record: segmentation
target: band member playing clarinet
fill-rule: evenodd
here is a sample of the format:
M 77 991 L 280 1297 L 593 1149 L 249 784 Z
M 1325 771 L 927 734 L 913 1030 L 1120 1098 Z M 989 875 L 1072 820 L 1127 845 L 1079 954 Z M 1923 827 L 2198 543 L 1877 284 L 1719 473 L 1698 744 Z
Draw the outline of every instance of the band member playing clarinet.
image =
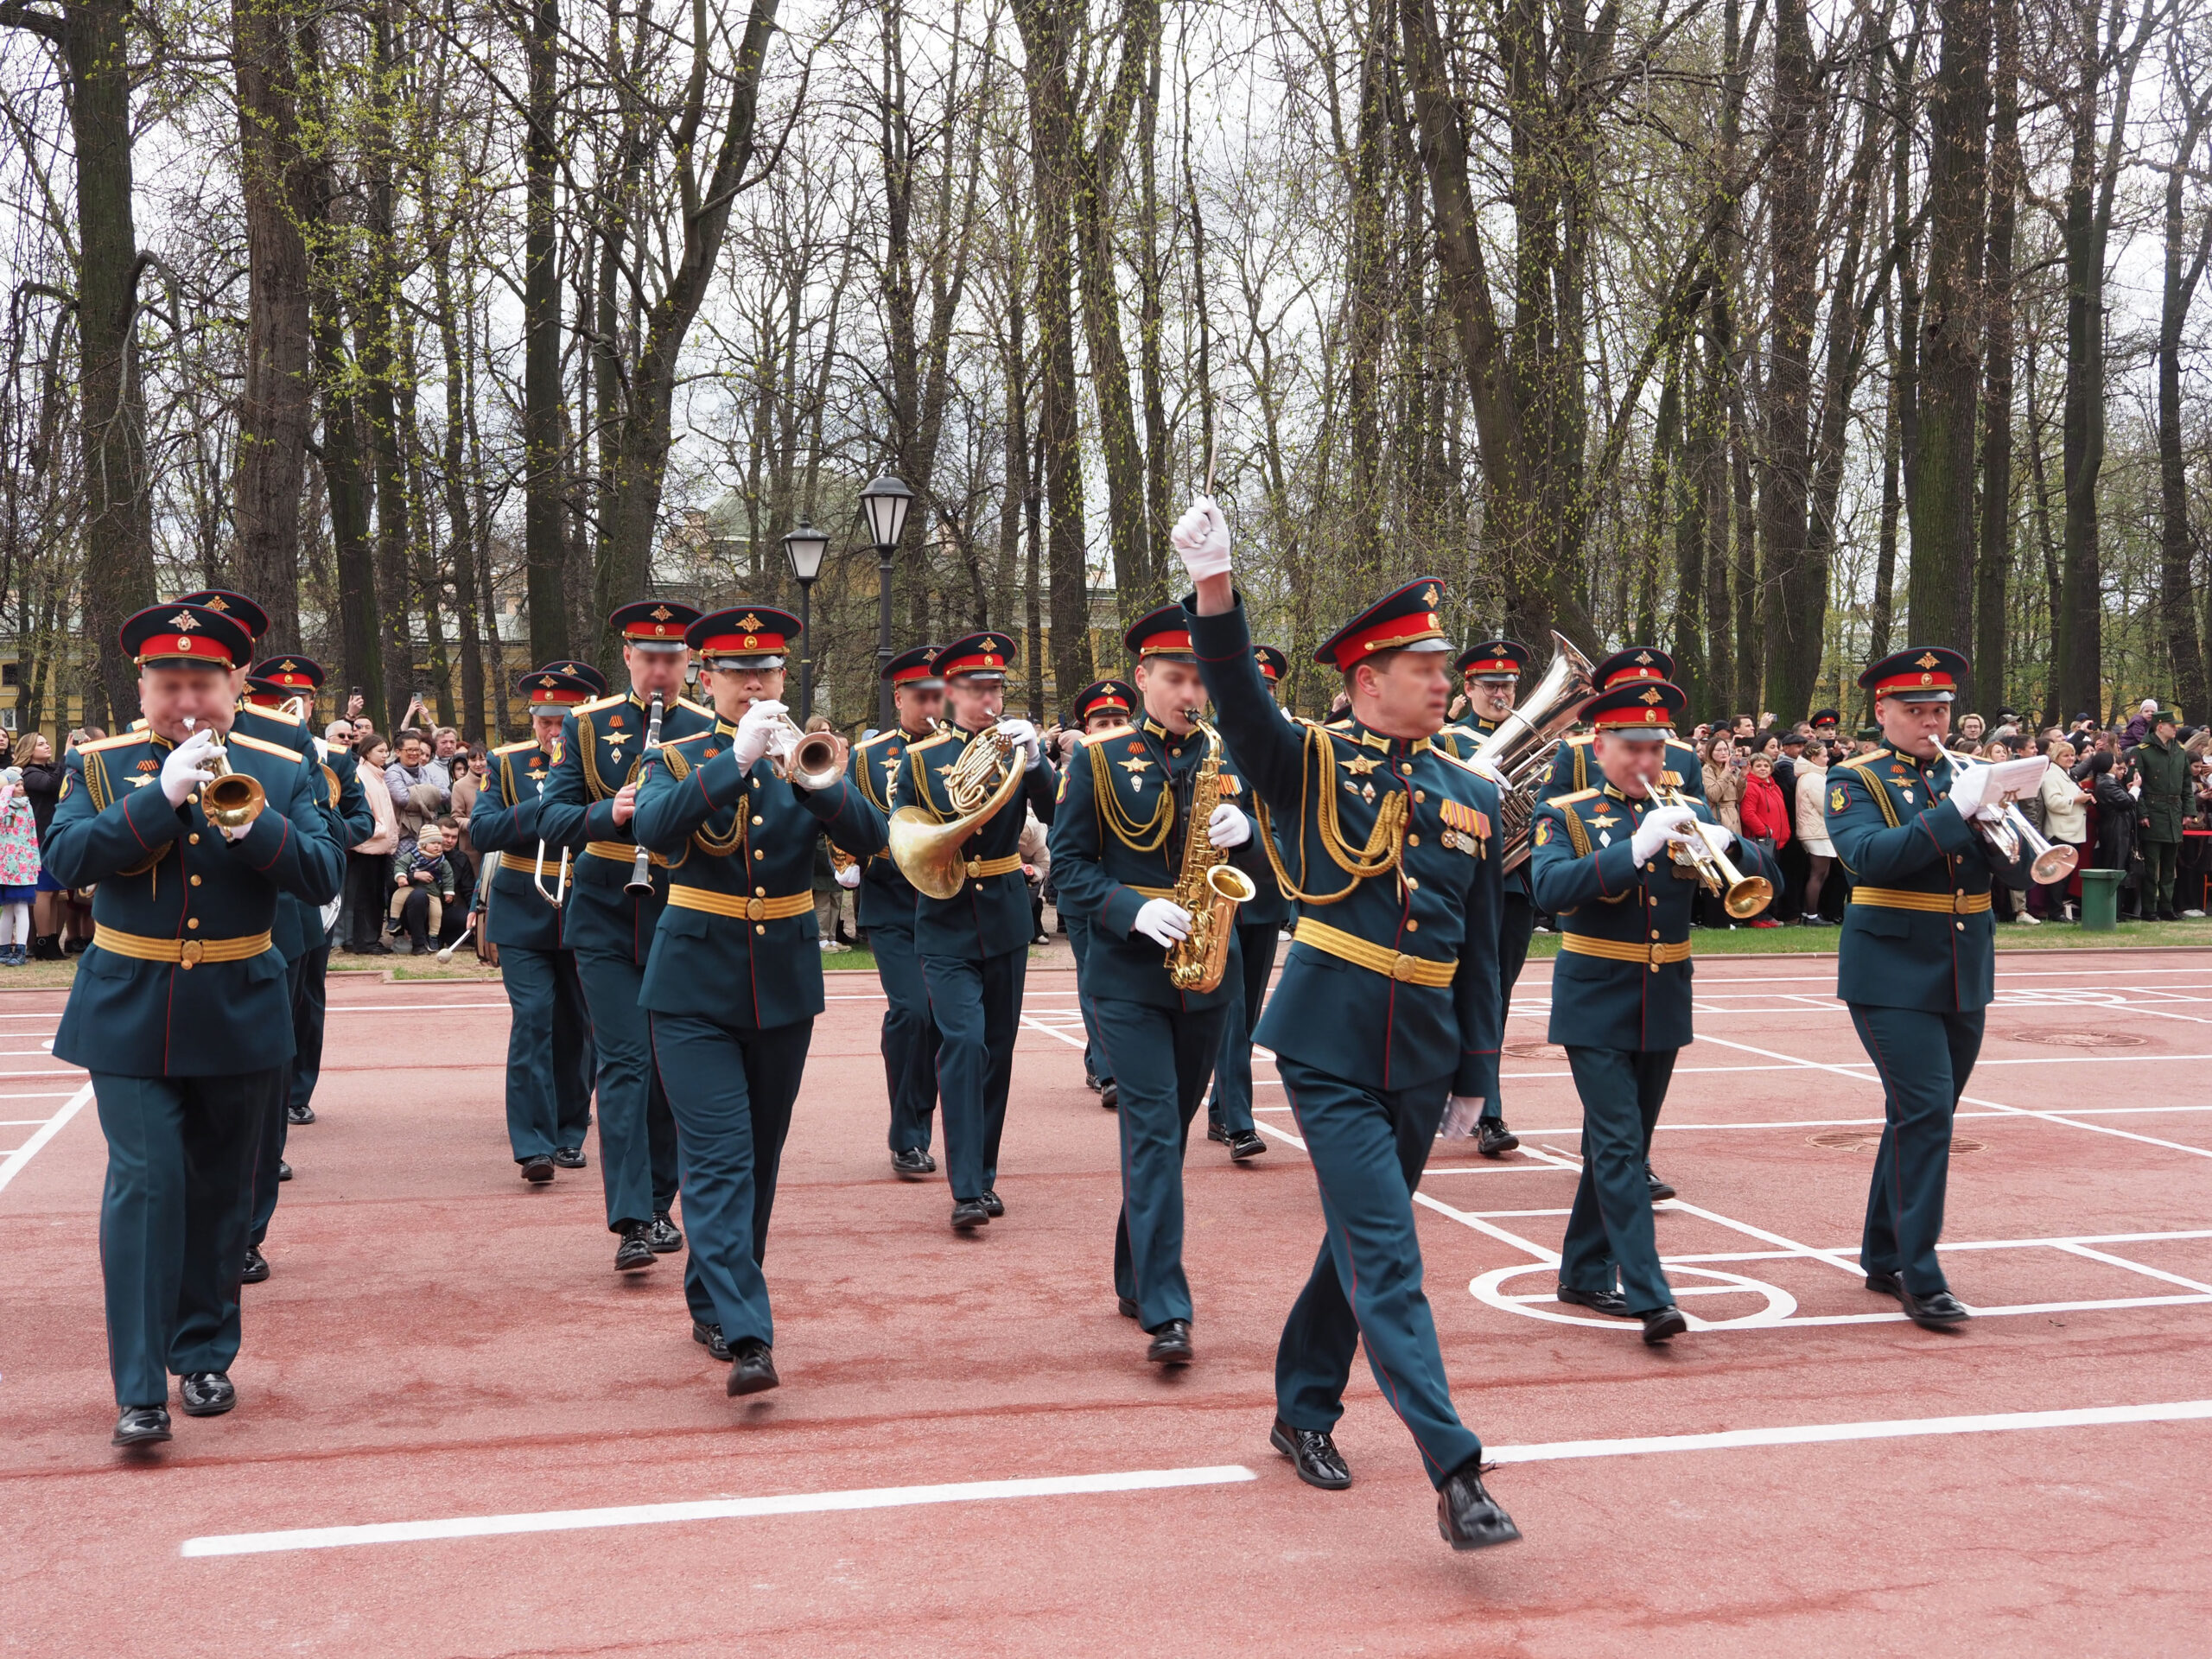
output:
M 533 737 L 492 750 L 486 779 L 471 815 L 471 841 L 486 855 L 485 938 L 499 948 L 502 981 L 512 1008 L 505 1096 L 512 1152 L 524 1180 L 537 1185 L 555 1179 L 556 1160 L 576 1167 L 591 1122 L 591 1029 L 573 954 L 562 943 L 563 876 L 574 862 L 540 835 L 541 803 L 564 722 L 570 711 L 592 696 L 588 683 L 567 673 L 534 670 L 516 684 L 530 709 Z
M 786 648 L 801 626 L 791 613 L 762 605 L 717 611 L 692 624 L 688 643 L 701 654 L 715 708 L 711 729 L 667 742 L 650 759 L 636 798 L 636 836 L 669 864 L 670 883 L 640 991 L 659 1076 L 678 1127 L 690 1252 L 684 1284 L 696 1340 L 733 1365 L 726 1392 L 740 1396 L 778 1387 L 770 1300 L 762 1267 L 781 1154 L 824 988 L 810 881 L 819 837 L 863 860 L 883 846 L 883 815 L 844 779 L 845 741 L 824 734 L 801 743 L 780 700 Z
M 964 825 L 966 834 L 944 839 L 938 870 L 951 896 L 918 898 L 915 939 L 940 1040 L 938 1079 L 954 1229 L 968 1231 L 1006 1213 L 995 1185 L 1033 922 L 1018 845 L 1027 808 L 1050 824 L 1056 778 L 1031 721 L 1001 718 L 1006 675 L 1015 652 L 1012 637 L 988 630 L 955 640 L 943 650 L 935 666 L 945 682 L 951 717 L 935 737 L 907 746 L 894 791 L 900 812 L 910 807 L 936 827 Z
M 1702 803 L 1659 783 L 1673 725 L 1686 696 L 1670 683 L 1637 681 L 1599 695 L 1583 711 L 1596 732 L 1589 756 L 1601 783 L 1540 803 L 1532 824 L 1530 870 L 1534 898 L 1560 928 L 1561 945 L 1553 979 L 1549 1040 L 1566 1047 L 1583 1109 L 1582 1171 L 1561 1250 L 1558 1300 L 1643 1322 L 1644 1342 L 1660 1344 L 1688 1329 L 1661 1268 L 1645 1174 L 1651 1138 L 1680 1049 L 1692 1040 L 1690 918 L 1700 871 L 1675 855 L 1701 844 L 1714 881 L 1744 876 L 1735 903 L 1755 912 L 1770 894 L 1779 872 L 1762 849 L 1734 838 Z M 1718 861 L 1725 855 L 1741 861 L 1735 872 Z
M 1061 906 L 1092 924 L 1081 974 L 1109 1064 L 1120 1086 L 1118 1120 L 1123 1199 L 1115 1239 L 1114 1273 L 1120 1309 L 1151 1337 L 1147 1359 L 1174 1367 L 1191 1363 L 1192 1303 L 1183 1265 L 1182 1170 L 1189 1131 L 1219 1052 L 1222 1025 L 1232 997 L 1242 998 L 1234 901 L 1217 906 L 1205 874 L 1252 839 L 1252 823 L 1232 801 L 1236 779 L 1225 770 L 1222 743 L 1196 721 L 1205 694 L 1191 653 L 1190 626 L 1179 605 L 1154 610 L 1126 631 L 1144 713 L 1140 721 L 1087 736 L 1064 775 L 1050 845 Z M 1248 874 L 1241 892 L 1257 891 Z
M 681 603 L 646 599 L 615 609 L 607 624 L 620 635 L 629 692 L 585 702 L 564 722 L 537 827 L 550 846 L 569 849 L 573 861 L 570 895 L 563 911 L 563 943 L 572 953 L 590 1016 L 596 1057 L 600 1160 L 608 1230 L 620 1236 L 613 1265 L 621 1273 L 638 1270 L 683 1245 L 671 1214 L 678 1187 L 675 1124 L 652 1061 L 647 1019 L 638 1001 L 667 883 L 665 871 L 638 843 L 632 827 L 637 785 L 658 709 L 660 743 L 704 730 L 712 722 L 709 711 L 680 697 L 689 659 L 684 634 L 699 613 Z
M 1452 1408 L 1423 1276 L 1412 1199 L 1440 1122 L 1467 1134 L 1497 1082 L 1500 1011 L 1497 961 L 1500 893 L 1496 786 L 1435 745 L 1451 691 L 1439 581 L 1422 578 L 1395 589 L 1338 630 L 1315 656 L 1342 676 L 1351 717 L 1325 728 L 1284 722 L 1254 660 L 1242 599 L 1232 589 L 1228 528 L 1216 504 L 1203 498 L 1175 525 L 1173 541 L 1198 585 L 1190 612 L 1193 648 L 1224 736 L 1263 808 L 1283 814 L 1277 855 L 1263 823 L 1258 840 L 1300 911 L 1294 946 L 1255 1038 L 1269 1049 L 1317 1175 L 1327 1235 L 1284 1331 L 1277 1356 L 1274 1444 L 1310 1484 L 1341 1489 L 1351 1478 L 1332 1436 L 1357 1348 L 1363 1343 L 1381 1389 L 1409 1430 L 1438 1497 L 1439 1531 L 1456 1550 L 1505 1543 L 1521 1535 L 1481 1481 L 1481 1443 Z

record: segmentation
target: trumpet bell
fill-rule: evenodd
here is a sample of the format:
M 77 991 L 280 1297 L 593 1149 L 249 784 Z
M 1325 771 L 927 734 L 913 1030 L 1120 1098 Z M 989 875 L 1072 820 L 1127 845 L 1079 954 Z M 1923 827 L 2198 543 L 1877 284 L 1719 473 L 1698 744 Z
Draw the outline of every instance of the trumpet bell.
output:
M 787 752 L 775 758 L 772 767 L 781 778 L 810 791 L 818 791 L 835 787 L 843 774 L 837 762 L 836 741 L 830 734 L 818 732 L 802 735 Z
M 234 830 L 251 825 L 267 806 L 265 791 L 258 780 L 249 776 L 226 771 L 203 785 L 200 793 L 201 810 L 210 823 L 219 829 Z
M 2037 884 L 2048 886 L 2064 880 L 2073 874 L 2078 861 L 2078 850 L 2071 845 L 2052 844 L 2037 856 L 2031 865 L 2031 878 Z
M 1723 899 L 1724 908 L 1733 919 L 1743 920 L 1756 915 L 1770 903 L 1773 896 L 1771 883 L 1763 877 L 1751 876 L 1743 878 L 1730 885 Z

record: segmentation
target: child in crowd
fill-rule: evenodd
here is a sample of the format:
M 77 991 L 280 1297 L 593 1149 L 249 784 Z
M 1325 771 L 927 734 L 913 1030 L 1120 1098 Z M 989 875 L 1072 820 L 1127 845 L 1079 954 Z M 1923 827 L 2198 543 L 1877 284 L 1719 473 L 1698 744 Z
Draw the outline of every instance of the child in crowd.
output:
M 23 791 L 22 769 L 10 766 L 0 771 L 0 966 L 26 965 L 31 934 L 31 908 L 35 900 L 41 867 L 35 812 L 30 799 Z
M 451 865 L 445 856 L 445 832 L 435 822 L 422 825 L 413 847 L 395 858 L 394 888 L 390 910 L 394 931 L 405 931 L 417 955 L 429 954 L 432 938 L 441 931 L 445 905 L 453 899 L 456 886 Z

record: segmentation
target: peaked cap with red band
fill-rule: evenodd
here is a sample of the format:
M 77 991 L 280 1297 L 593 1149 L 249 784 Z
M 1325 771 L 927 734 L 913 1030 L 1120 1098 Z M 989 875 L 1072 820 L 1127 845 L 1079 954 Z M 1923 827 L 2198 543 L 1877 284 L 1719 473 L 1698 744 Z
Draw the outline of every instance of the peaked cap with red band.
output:
M 233 616 L 200 605 L 180 602 L 146 608 L 126 620 L 118 632 L 122 651 L 141 666 L 194 664 L 227 671 L 246 665 L 251 659 L 253 640 L 247 629 Z
M 1170 603 L 1158 607 L 1136 620 L 1124 632 L 1124 646 L 1140 661 L 1154 658 L 1193 662 L 1189 618 L 1179 603 Z
M 935 665 L 939 654 L 938 647 L 925 645 L 912 647 L 892 656 L 880 675 L 880 678 L 895 687 L 906 686 L 921 689 L 935 689 L 942 687 L 942 680 Z
M 516 683 L 516 690 L 527 702 L 532 714 L 562 713 L 597 696 L 588 682 L 573 674 L 550 669 L 533 671 L 520 677 Z
M 1352 619 L 1317 648 L 1313 660 L 1347 672 L 1380 651 L 1403 649 L 1427 651 L 1449 650 L 1440 626 L 1440 609 L 1444 590 L 1440 579 L 1422 576 L 1408 582 Z
M 789 612 L 769 606 L 741 605 L 699 616 L 690 625 L 683 639 L 712 666 L 776 668 L 783 666 L 787 648 L 803 629 L 798 617 Z
M 1134 687 L 1125 681 L 1109 677 L 1095 682 L 1081 690 L 1074 697 L 1069 725 L 1081 728 L 1095 714 L 1106 713 L 1124 716 L 1130 715 L 1137 706 L 1138 699 Z
M 268 632 L 270 624 L 266 610 L 254 600 L 235 591 L 218 588 L 204 588 L 180 595 L 176 603 L 200 607 L 225 615 L 245 628 L 252 641 L 257 642 Z
M 1288 669 L 1287 654 L 1279 647 L 1270 645 L 1257 645 L 1253 647 L 1255 660 L 1263 677 L 1271 686 L 1280 682 Z
M 1687 694 L 1679 687 L 1667 681 L 1627 680 L 1592 699 L 1583 710 L 1583 716 L 1598 731 L 1630 738 L 1663 739 L 1672 734 L 1675 720 L 1687 704 Z
M 1534 657 L 1529 648 L 1517 641 L 1501 638 L 1478 643 L 1462 652 L 1455 661 L 1455 671 L 1464 677 L 1501 680 L 1516 680 L 1527 672 Z
M 1609 690 L 1618 685 L 1640 682 L 1671 682 L 1675 664 L 1671 654 L 1657 647 L 1631 645 L 1603 658 L 1594 665 L 1592 679 L 1600 690 Z
M 1895 652 L 1870 665 L 1859 677 L 1857 683 L 1878 697 L 1891 696 L 1908 701 L 1952 702 L 1970 671 L 1969 659 L 1957 651 L 1940 646 L 1916 646 Z
M 688 630 L 702 617 L 697 608 L 680 601 L 660 600 L 642 600 L 622 606 L 609 614 L 607 623 L 620 635 L 626 645 L 649 650 L 676 651 L 685 647 Z
M 1014 640 L 1009 634 L 985 630 L 957 639 L 944 647 L 933 665 L 940 677 L 946 678 L 964 675 L 980 680 L 1002 680 L 1016 653 Z
M 320 664 L 304 656 L 296 654 L 267 658 L 253 665 L 250 683 L 264 682 L 286 697 L 311 693 L 326 683 L 326 672 Z
M 559 659 L 542 665 L 542 671 L 570 676 L 581 680 L 591 688 L 594 697 L 606 696 L 608 690 L 608 683 L 605 676 L 594 665 L 576 659 Z

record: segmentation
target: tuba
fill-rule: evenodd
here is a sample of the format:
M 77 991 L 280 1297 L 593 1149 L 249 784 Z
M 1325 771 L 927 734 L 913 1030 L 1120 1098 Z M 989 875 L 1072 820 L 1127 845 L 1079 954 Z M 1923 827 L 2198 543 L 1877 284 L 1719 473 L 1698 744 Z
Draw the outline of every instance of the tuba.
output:
M 1598 693 L 1592 664 L 1564 636 L 1555 632 L 1554 660 L 1523 707 L 1516 707 L 1472 752 L 1469 759 L 1502 779 L 1498 825 L 1503 855 L 1502 869 L 1509 874 L 1529 860 L 1537 777 L 1584 708 Z
M 1213 846 L 1209 836 L 1210 820 L 1221 798 L 1219 774 L 1223 747 L 1217 731 L 1194 717 L 1195 723 L 1207 741 L 1207 750 L 1192 782 L 1183 858 L 1173 901 L 1191 914 L 1191 931 L 1187 938 L 1166 950 L 1166 964 L 1171 982 L 1178 990 L 1206 994 L 1217 988 L 1224 976 L 1238 906 L 1255 898 L 1257 888 L 1249 875 L 1225 862 L 1226 854 Z
M 956 897 L 972 872 L 960 851 L 963 843 L 1012 800 L 1020 787 L 1024 769 L 1011 763 L 1014 741 L 996 726 L 977 735 L 944 777 L 954 818 L 941 822 L 919 804 L 901 805 L 892 815 L 887 826 L 888 852 L 901 874 L 922 895 L 942 901 Z

